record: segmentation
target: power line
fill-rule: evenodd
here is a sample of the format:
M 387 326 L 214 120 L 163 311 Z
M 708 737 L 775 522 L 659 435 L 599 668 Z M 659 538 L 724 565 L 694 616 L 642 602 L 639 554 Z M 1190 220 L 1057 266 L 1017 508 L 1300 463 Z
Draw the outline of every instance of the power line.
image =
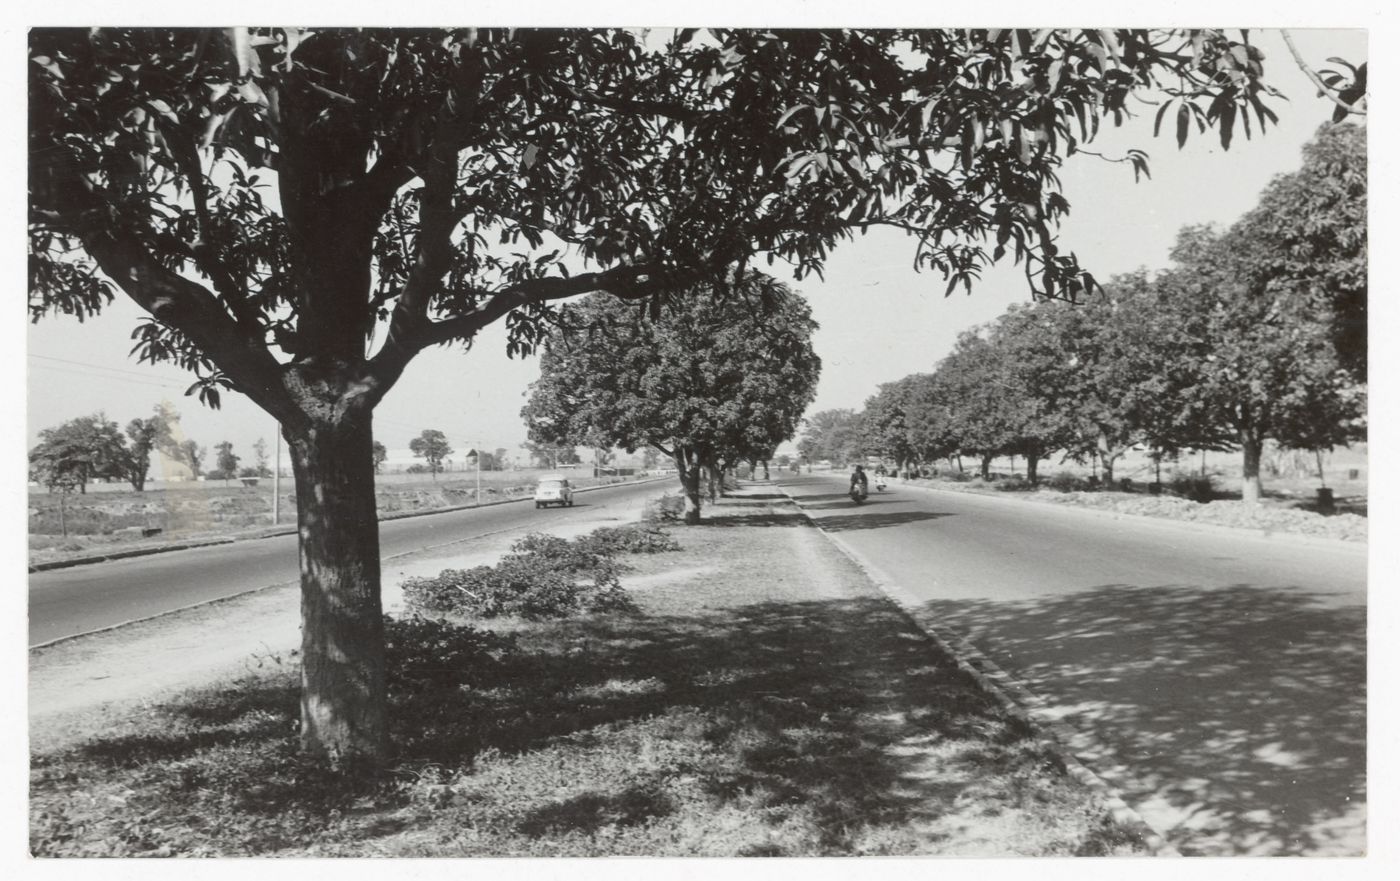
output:
M 145 371 L 139 371 L 120 368 L 115 368 L 68 359 L 31 353 L 27 353 L 28 357 L 94 369 L 100 371 L 104 374 L 113 373 L 126 374 L 148 380 L 152 380 L 152 374 Z
M 79 370 L 68 367 L 39 364 L 35 364 L 33 368 L 84 376 L 97 376 L 107 379 L 122 382 L 183 391 L 184 386 L 164 382 L 114 375 L 86 370 Z

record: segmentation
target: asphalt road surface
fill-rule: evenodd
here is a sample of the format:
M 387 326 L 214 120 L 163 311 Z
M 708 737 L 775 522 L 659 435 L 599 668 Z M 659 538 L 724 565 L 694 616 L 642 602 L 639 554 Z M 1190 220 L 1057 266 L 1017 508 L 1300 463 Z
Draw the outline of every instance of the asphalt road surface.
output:
M 893 485 L 858 508 L 844 494 L 844 475 L 788 477 L 781 485 L 827 530 L 886 579 L 917 597 L 917 616 L 947 633 L 967 639 L 1045 703 L 1045 708 L 1076 732 L 1075 754 L 1121 790 L 1126 800 L 1184 854 L 1234 855 L 1357 854 L 1365 850 L 1366 710 L 1366 546 L 1249 533 L 1142 518 L 1115 518 L 1038 503 Z
M 259 588 L 293 582 L 299 578 L 296 535 L 286 535 L 33 573 L 29 576 L 29 642 L 31 646 Z M 659 493 L 662 483 L 625 484 L 576 494 L 574 509 L 554 507 L 537 510 L 529 500 L 381 522 L 381 555 L 385 559 L 426 548 L 511 529 L 548 529 L 551 523 L 564 521 L 584 506 L 633 507 Z

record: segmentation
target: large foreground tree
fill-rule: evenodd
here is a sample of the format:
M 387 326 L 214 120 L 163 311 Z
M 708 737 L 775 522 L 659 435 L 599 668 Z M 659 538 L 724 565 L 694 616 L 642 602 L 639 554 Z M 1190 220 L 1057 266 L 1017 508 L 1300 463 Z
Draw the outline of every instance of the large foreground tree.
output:
M 1243 35 L 1214 31 L 678 31 L 668 40 L 622 30 L 35 29 L 29 47 L 30 312 L 92 315 L 120 289 L 150 315 L 135 334 L 142 359 L 175 362 L 193 371 L 201 398 L 215 404 L 222 389 L 243 393 L 280 422 L 296 474 L 303 597 L 302 744 L 314 754 L 383 756 L 387 745 L 378 534 L 373 487 L 372 412 L 418 351 L 472 338 L 493 321 L 507 320 L 512 354 L 532 351 L 555 300 L 592 291 L 655 302 L 701 277 L 721 276 L 757 252 L 815 272 L 838 241 L 875 224 L 905 229 L 912 235 L 918 264 L 968 286 L 985 263 L 1008 253 L 1023 264 L 1035 291 L 1067 297 L 1091 283 L 1073 256 L 1057 250 L 1052 229 L 1068 207 L 1055 173 L 1066 155 L 1093 138 L 1103 119 L 1122 121 L 1137 90 L 1165 89 L 1185 133 L 1191 120 L 1218 126 L 1224 139 L 1251 115 L 1266 122 L 1261 58 Z M 1357 102 L 1355 82 L 1328 86 Z
M 686 501 L 685 521 L 699 523 L 702 468 L 712 476 L 742 460 L 764 459 L 796 430 L 801 414 L 814 397 L 821 364 L 810 343 L 815 326 L 805 301 L 764 275 L 750 272 L 729 296 L 741 302 L 717 301 L 709 290 L 695 289 L 673 298 L 654 319 L 612 297 L 595 296 L 564 308 L 562 318 L 569 329 L 550 338 L 544 346 L 540 376 L 522 413 L 534 442 L 625 447 L 629 452 L 652 446 L 675 462 Z

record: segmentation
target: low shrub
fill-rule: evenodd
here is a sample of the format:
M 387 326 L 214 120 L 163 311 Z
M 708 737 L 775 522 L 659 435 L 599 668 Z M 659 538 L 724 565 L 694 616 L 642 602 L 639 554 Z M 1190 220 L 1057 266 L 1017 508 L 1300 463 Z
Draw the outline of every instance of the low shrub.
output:
M 481 618 L 516 617 L 531 620 L 565 617 L 583 612 L 626 611 L 635 607 L 618 580 L 624 565 L 614 559 L 618 551 L 608 544 L 609 539 L 590 535 L 573 541 L 535 532 L 512 544 L 512 551 L 495 566 L 481 566 L 465 570 L 446 569 L 434 578 L 408 578 L 403 585 L 406 604 L 416 610 L 465 614 Z
M 1087 491 L 1091 488 L 1089 481 L 1084 477 L 1068 472 L 1061 471 L 1053 474 L 1041 481 L 1041 487 L 1061 492 Z
M 1022 492 L 1029 491 L 1034 488 L 1033 484 L 1021 475 L 1017 474 L 998 478 L 992 483 L 996 490 L 1002 492 Z
M 644 515 L 644 519 L 650 522 L 678 522 L 683 519 L 685 507 L 685 500 L 683 496 L 669 494 L 669 493 L 647 503 Z
M 1167 485 L 1169 492 L 1174 495 L 1190 499 L 1199 502 L 1208 502 L 1215 498 L 1216 492 L 1213 475 L 1205 475 L 1176 472 L 1171 477 Z
M 634 524 L 620 527 L 600 527 L 579 541 L 585 541 L 602 547 L 613 553 L 643 553 L 647 554 L 680 550 L 680 544 L 661 528 L 655 525 L 645 524 Z

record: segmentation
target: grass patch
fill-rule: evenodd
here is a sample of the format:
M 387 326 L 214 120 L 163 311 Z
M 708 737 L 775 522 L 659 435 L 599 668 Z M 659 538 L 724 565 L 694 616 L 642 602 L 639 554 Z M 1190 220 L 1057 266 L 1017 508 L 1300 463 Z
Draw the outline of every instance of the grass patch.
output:
M 745 527 L 741 508 L 726 529 L 685 531 L 680 552 L 637 558 L 640 573 L 705 563 L 721 569 L 639 594 L 639 611 L 475 628 L 460 621 L 411 619 L 390 625 L 392 766 L 382 772 L 330 774 L 296 755 L 296 676 L 280 670 L 148 708 L 79 742 L 32 756 L 30 849 L 38 856 L 295 855 L 477 856 L 971 854 L 1057 855 L 1129 852 L 1136 846 L 1104 822 L 1102 805 L 1068 778 L 1019 721 L 1007 715 L 856 576 L 811 530 Z M 788 516 L 759 505 L 748 514 Z M 834 574 L 815 582 L 803 567 Z

